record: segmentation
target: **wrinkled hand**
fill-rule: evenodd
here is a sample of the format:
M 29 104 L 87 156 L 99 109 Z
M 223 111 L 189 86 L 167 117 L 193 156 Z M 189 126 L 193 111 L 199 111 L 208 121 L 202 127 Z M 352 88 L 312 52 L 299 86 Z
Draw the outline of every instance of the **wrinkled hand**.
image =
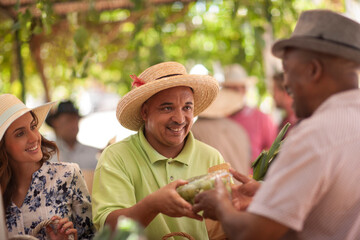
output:
M 196 213 L 203 211 L 203 217 L 205 218 L 209 218 L 215 220 L 219 219 L 218 218 L 217 213 L 218 215 L 220 205 L 226 203 L 226 201 L 230 202 L 230 196 L 225 186 L 222 181 L 218 176 L 215 180 L 215 189 L 205 191 L 196 195 L 194 201 L 195 203 L 193 207 L 193 211 Z
M 69 235 L 73 234 L 74 236 L 74 240 L 77 240 L 77 231 L 74 227 L 72 222 L 67 218 L 61 218 L 58 216 L 54 216 L 50 219 L 53 220 L 59 220 L 59 222 L 57 224 L 57 228 L 55 231 L 51 226 L 47 226 L 46 229 L 46 231 L 51 240 L 67 240 L 69 239 Z
M 184 216 L 200 220 L 204 219 L 200 215 L 196 214 L 192 211 L 192 205 L 181 197 L 177 192 L 176 188 L 189 182 L 183 180 L 177 180 L 161 188 L 152 194 L 153 202 L 154 200 L 155 207 L 159 212 L 171 217 L 182 217 Z
M 244 175 L 232 169 L 230 169 L 231 174 L 232 174 L 235 179 L 242 183 L 242 184 L 234 186 L 232 186 L 232 199 L 233 205 L 238 211 L 246 210 L 252 201 L 253 197 L 261 185 L 260 182 L 259 182 Z

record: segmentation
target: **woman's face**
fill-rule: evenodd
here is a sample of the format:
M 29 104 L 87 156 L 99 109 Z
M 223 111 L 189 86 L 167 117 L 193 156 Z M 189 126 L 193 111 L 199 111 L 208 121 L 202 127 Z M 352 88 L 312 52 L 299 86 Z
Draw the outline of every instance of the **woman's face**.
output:
M 37 122 L 34 118 L 30 112 L 28 112 L 13 122 L 9 127 L 5 133 L 4 137 L 5 143 L 5 148 L 10 158 L 10 162 L 17 163 L 39 162 L 42 158 L 43 154 L 41 150 L 41 136 L 37 128 Z

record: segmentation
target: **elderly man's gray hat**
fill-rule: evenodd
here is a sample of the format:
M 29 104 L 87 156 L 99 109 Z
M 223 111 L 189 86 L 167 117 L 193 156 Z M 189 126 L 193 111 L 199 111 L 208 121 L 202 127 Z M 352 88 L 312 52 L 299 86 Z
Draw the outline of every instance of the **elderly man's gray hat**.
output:
M 282 58 L 284 53 L 284 49 L 288 47 L 292 47 L 315 51 L 341 57 L 360 63 L 360 24 L 340 14 L 327 10 L 309 10 L 311 11 L 306 11 L 301 14 L 291 38 L 278 41 L 272 46 L 272 53 L 277 57 Z

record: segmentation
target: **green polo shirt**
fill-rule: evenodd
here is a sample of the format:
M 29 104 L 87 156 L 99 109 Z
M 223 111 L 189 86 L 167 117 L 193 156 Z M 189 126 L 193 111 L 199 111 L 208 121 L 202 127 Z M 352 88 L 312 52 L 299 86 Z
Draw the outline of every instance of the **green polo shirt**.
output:
M 104 224 L 108 214 L 115 210 L 131 207 L 148 195 L 153 192 L 175 180 L 182 179 L 186 179 L 207 173 L 208 168 L 224 162 L 223 158 L 217 150 L 195 139 L 190 131 L 185 146 L 179 155 L 175 158 L 167 158 L 158 153 L 147 141 L 141 129 L 138 133 L 108 147 L 104 150 L 100 158 L 94 174 L 94 181 L 92 193 L 92 202 L 93 220 L 97 229 L 101 228 Z M 176 218 L 170 217 L 159 213 L 145 229 L 148 240 L 157 240 L 162 238 L 166 234 L 173 232 L 185 232 L 197 239 L 208 239 L 205 222 L 192 219 L 186 217 Z

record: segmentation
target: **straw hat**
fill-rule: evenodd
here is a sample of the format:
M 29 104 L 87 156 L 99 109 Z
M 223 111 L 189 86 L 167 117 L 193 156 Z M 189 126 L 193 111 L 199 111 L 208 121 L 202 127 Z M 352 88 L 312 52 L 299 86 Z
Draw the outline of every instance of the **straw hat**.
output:
M 216 97 L 219 90 L 218 82 L 213 77 L 206 75 L 197 75 L 187 74 L 185 67 L 179 63 L 173 62 L 164 62 L 148 68 L 137 77 L 134 75 L 131 76 L 134 80 L 133 84 L 134 88 L 120 99 L 117 107 L 116 116 L 122 126 L 131 130 L 137 131 L 143 123 L 141 115 L 141 107 L 145 101 L 155 94 L 163 90 L 174 87 L 185 86 L 192 88 L 194 95 L 194 116 L 196 116 L 209 106 Z
M 4 134 L 10 125 L 17 119 L 26 113 L 30 111 L 34 112 L 38 119 L 38 124 L 37 128 L 39 129 L 44 121 L 48 113 L 51 108 L 55 103 L 55 102 L 46 103 L 46 104 L 39 106 L 35 108 L 28 108 L 25 104 L 12 94 L 4 94 L 0 96 L 0 103 L 1 101 L 0 110 L 0 141 Z
M 257 79 L 255 78 L 257 77 L 248 76 L 247 72 L 246 71 L 241 65 L 237 64 L 234 64 L 227 66 L 224 68 L 225 74 L 225 80 L 222 84 L 222 86 L 226 87 L 239 86 L 246 86 L 250 84 L 255 84 Z
M 238 111 L 244 107 L 245 103 L 245 96 L 242 94 L 238 92 L 231 89 L 222 88 L 214 102 L 206 109 L 203 112 L 199 114 L 200 117 L 209 118 L 218 118 L 227 117 Z
M 334 12 L 327 10 L 312 10 L 303 12 L 300 16 L 294 31 L 291 37 L 287 39 L 278 41 L 272 46 L 272 53 L 277 57 L 282 58 L 286 47 L 294 47 L 334 55 L 360 63 L 360 24 L 346 17 Z

